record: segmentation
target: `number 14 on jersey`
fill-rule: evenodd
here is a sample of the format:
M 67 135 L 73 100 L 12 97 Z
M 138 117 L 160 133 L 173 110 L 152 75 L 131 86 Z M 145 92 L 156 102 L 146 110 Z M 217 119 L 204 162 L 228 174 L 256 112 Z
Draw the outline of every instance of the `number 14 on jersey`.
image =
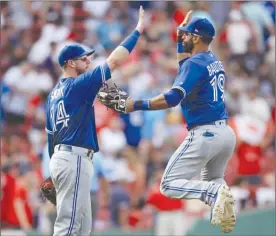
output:
M 59 123 L 63 124 L 62 128 L 63 128 L 68 126 L 68 122 L 70 118 L 70 117 L 66 112 L 63 99 L 62 100 L 58 102 L 57 107 L 56 118 L 55 115 L 55 104 L 52 106 L 51 111 L 51 116 L 53 131 L 54 133 L 57 129 L 56 128 L 56 125 L 61 124 Z

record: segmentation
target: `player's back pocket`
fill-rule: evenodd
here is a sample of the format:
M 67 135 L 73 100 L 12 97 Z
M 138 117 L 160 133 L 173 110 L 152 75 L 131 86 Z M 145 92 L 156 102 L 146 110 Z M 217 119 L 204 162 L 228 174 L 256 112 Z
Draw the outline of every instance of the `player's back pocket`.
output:
M 214 137 L 215 135 L 215 134 L 209 131 L 204 131 L 206 132 L 202 133 L 202 136 L 207 137 Z

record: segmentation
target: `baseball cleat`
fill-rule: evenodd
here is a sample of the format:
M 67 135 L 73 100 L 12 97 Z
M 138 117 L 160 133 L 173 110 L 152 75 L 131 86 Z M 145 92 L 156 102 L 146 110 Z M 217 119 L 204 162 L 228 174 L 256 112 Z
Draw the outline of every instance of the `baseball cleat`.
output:
M 223 222 L 226 207 L 227 205 L 227 209 L 229 208 L 229 211 L 230 215 L 233 211 L 231 210 L 230 212 L 230 207 L 228 207 L 228 206 L 232 204 L 232 207 L 234 202 L 232 196 L 228 187 L 224 185 L 222 185 L 219 189 L 218 191 L 216 200 L 214 205 L 212 209 L 211 216 L 211 224 L 215 226 L 219 226 Z M 229 230 L 229 227 L 231 230 L 230 224 L 226 223 L 229 221 L 224 221 L 225 222 L 223 229 Z
M 236 218 L 234 206 L 234 201 L 231 202 L 227 203 L 226 203 L 225 207 L 225 211 L 224 216 L 221 223 L 221 228 L 222 232 L 227 233 L 231 233 L 234 228 L 236 224 Z

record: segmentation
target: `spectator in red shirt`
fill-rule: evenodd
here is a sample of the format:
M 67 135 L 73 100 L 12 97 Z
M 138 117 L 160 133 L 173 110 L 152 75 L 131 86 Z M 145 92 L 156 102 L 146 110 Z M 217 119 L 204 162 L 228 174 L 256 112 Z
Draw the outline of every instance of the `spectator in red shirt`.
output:
M 157 212 L 156 218 L 155 229 L 155 235 L 159 236 L 160 235 L 184 235 L 187 229 L 187 225 L 185 225 L 184 203 L 182 199 L 177 200 L 168 198 L 160 193 L 159 188 L 163 172 L 163 170 L 158 170 L 154 175 L 154 183 L 147 197 L 146 202 L 155 208 Z
M 25 232 L 31 231 L 33 228 L 32 223 L 33 225 L 33 217 L 29 198 L 30 188 L 30 183 L 33 176 L 29 165 L 21 165 L 20 167 L 16 164 L 19 169 L 19 175 L 16 179 L 15 186 L 15 190 L 11 199 L 12 205 L 7 214 L 7 220 L 9 224 L 12 228 L 19 228 L 23 230 Z
M 15 188 L 15 179 L 11 174 L 7 173 L 1 172 L 1 227 L 5 228 L 9 226 L 8 221 L 8 213 L 13 206 L 13 200 Z
M 243 99 L 247 99 L 243 109 L 243 113 L 235 116 L 229 120 L 229 124 L 235 132 L 237 138 L 236 151 L 239 160 L 238 165 L 238 174 L 246 176 L 256 176 L 260 175 L 262 168 L 261 163 L 264 152 L 267 148 L 272 142 L 274 135 L 273 123 L 271 120 L 271 114 L 268 106 L 264 99 L 256 96 L 256 91 L 252 88 L 248 93 L 248 98 Z
M 98 134 L 100 130 L 108 126 L 109 121 L 114 117 L 118 116 L 113 110 L 109 109 L 108 109 L 97 100 L 96 99 L 94 105 L 97 113 L 96 118 L 96 129 Z

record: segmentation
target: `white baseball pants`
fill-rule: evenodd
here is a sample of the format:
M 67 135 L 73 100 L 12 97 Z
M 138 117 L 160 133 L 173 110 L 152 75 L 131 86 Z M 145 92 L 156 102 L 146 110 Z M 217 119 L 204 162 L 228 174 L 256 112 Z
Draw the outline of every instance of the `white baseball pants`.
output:
M 91 181 L 93 174 L 93 168 L 92 161 L 87 159 L 84 153 L 80 151 L 80 153 L 64 151 L 58 151 L 53 154 L 50 163 L 50 173 L 57 192 L 57 216 L 54 227 L 54 236 L 85 235 L 90 235 L 92 227 L 91 205 L 90 194 Z
M 195 199 L 199 199 L 209 205 L 212 206 L 216 198 L 217 192 L 221 184 L 225 184 L 224 177 L 225 170 L 228 162 L 233 153 L 236 141 L 235 135 L 232 129 L 227 125 L 225 120 L 220 120 L 215 122 L 215 125 L 202 125 L 190 130 L 188 135 L 184 141 L 170 159 L 168 163 L 161 181 L 160 189 L 161 193 L 170 198 Z M 193 177 L 197 176 L 201 171 L 201 180 L 192 180 Z

